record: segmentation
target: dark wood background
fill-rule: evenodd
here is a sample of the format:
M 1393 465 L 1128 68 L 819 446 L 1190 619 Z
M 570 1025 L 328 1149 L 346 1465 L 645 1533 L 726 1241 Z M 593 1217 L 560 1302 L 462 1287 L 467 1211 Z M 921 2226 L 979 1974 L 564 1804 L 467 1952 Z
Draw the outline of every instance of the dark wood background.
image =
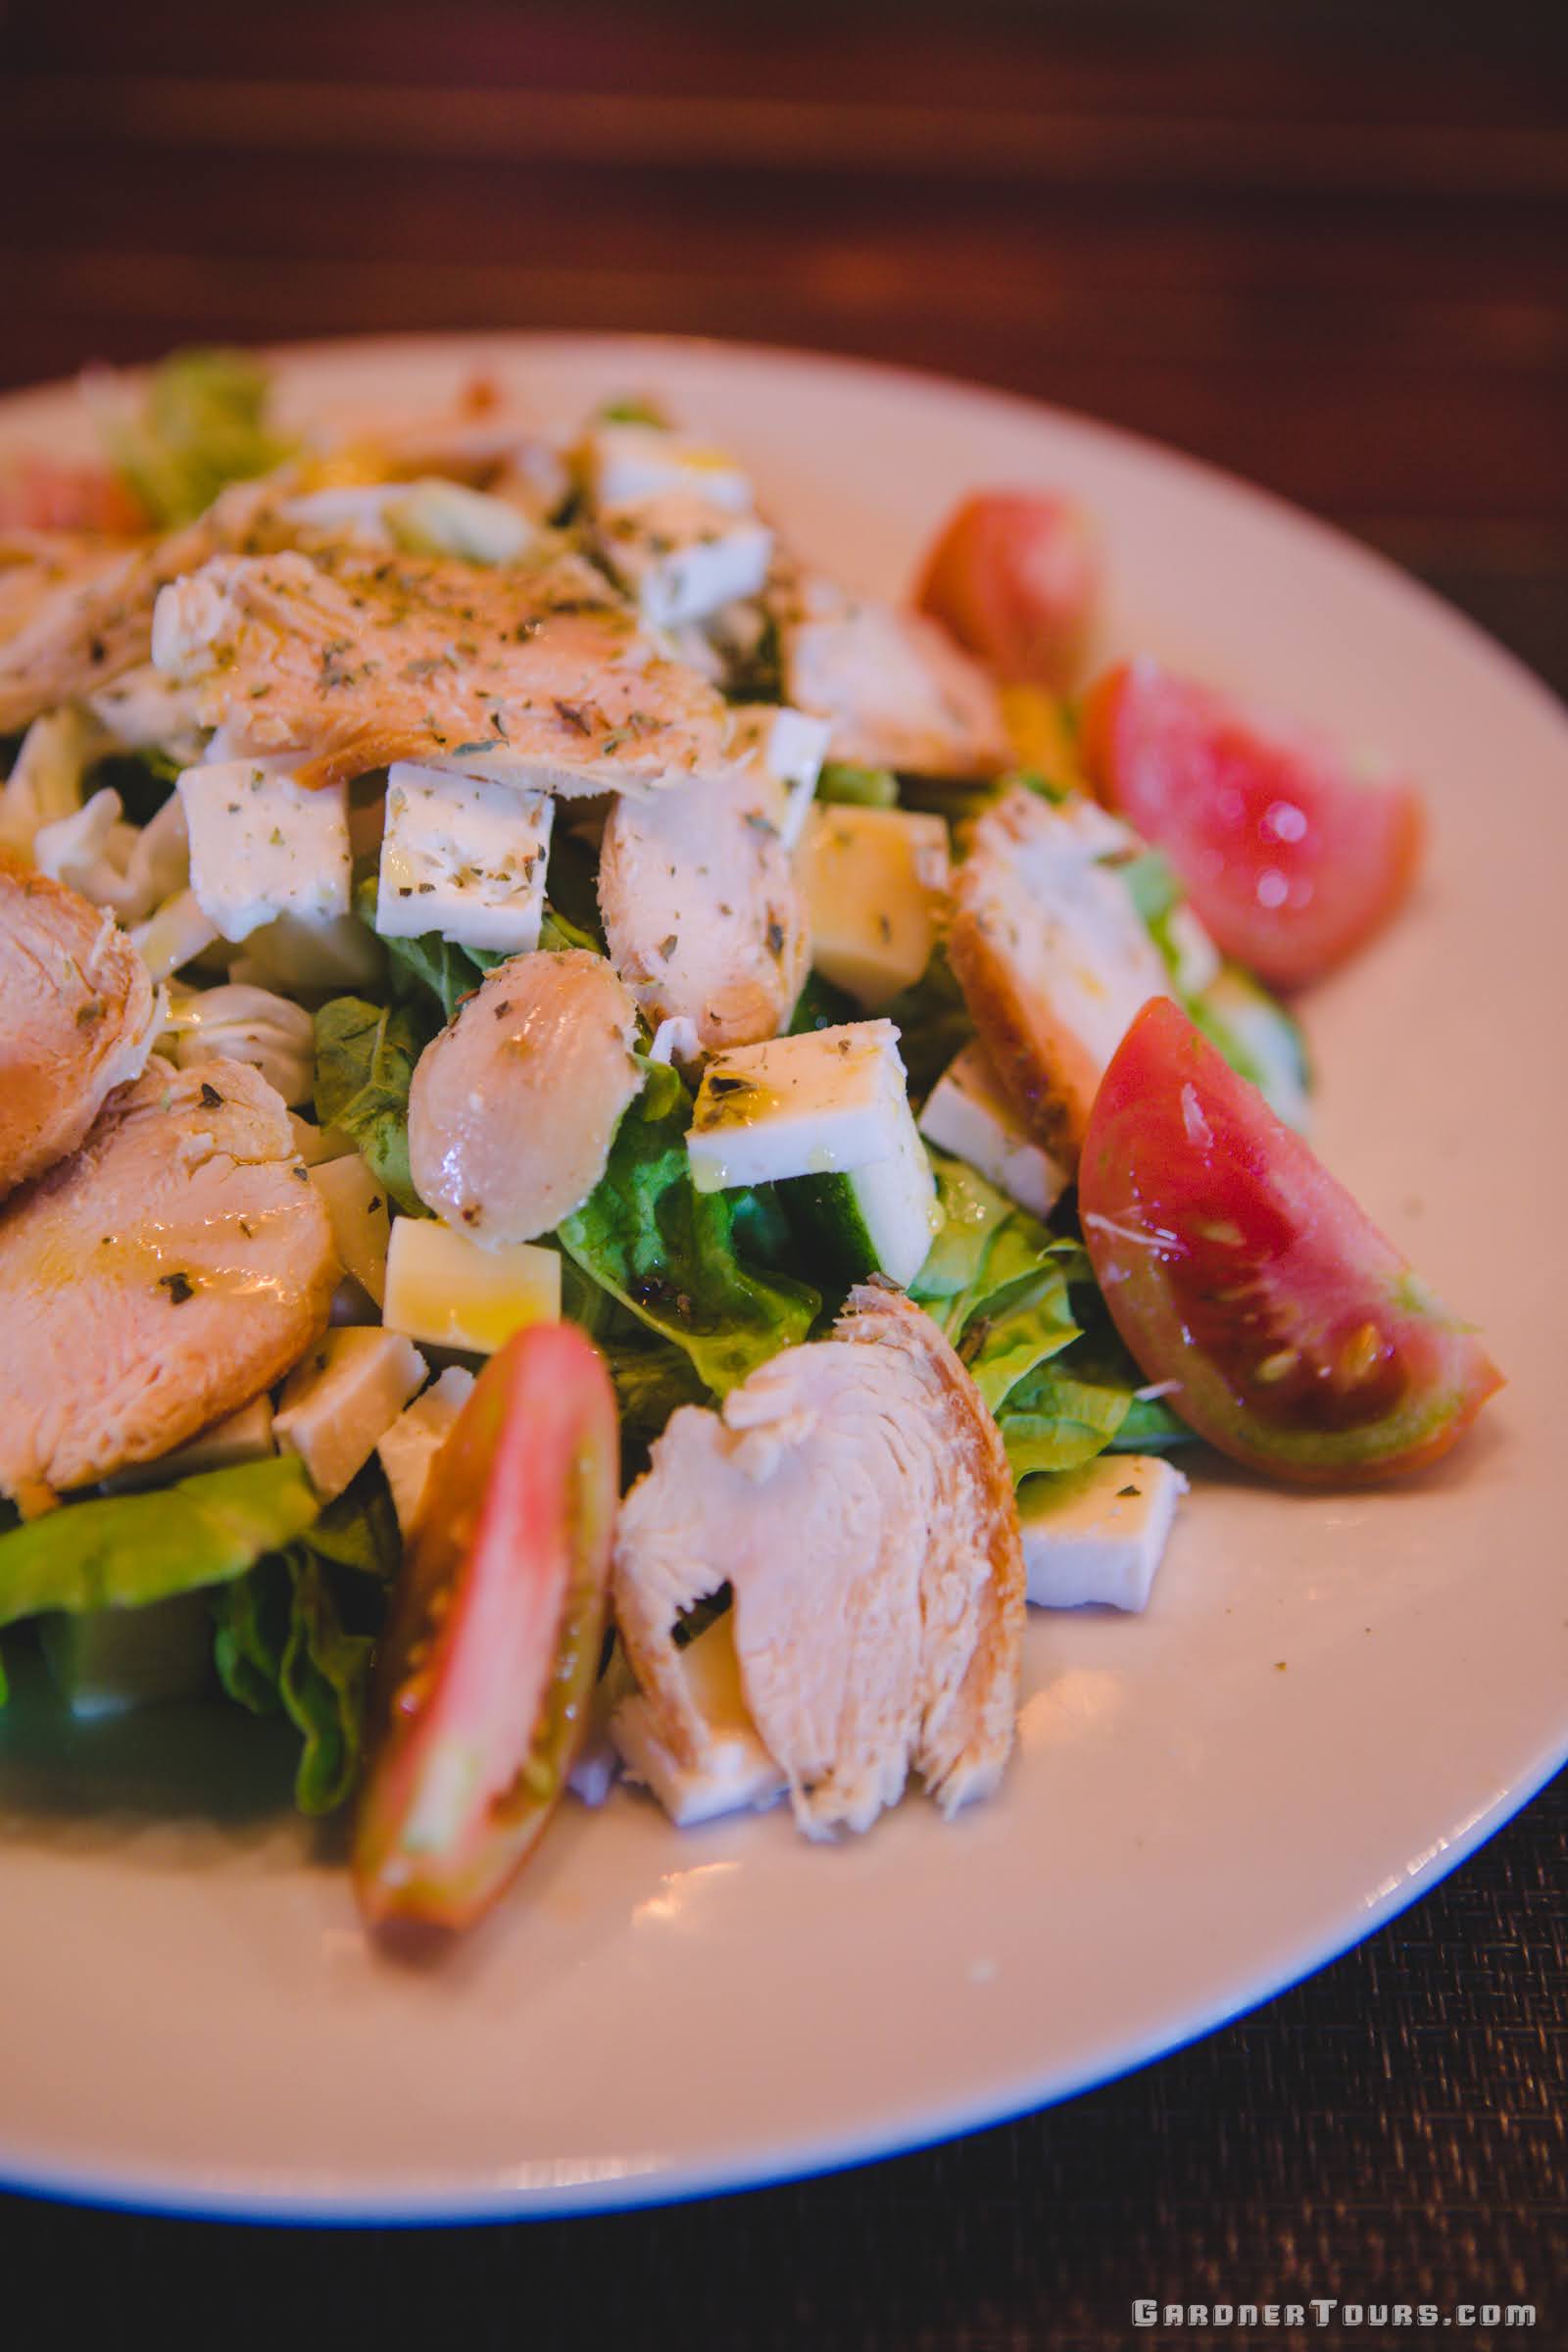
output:
M 1227 464 L 1350 527 L 1453 595 L 1547 675 L 1568 686 L 1568 8 L 1436 0 L 808 1 L 807 5 L 221 0 L 12 0 L 0 10 L 7 169 L 0 217 L 0 383 L 19 383 L 208 336 L 265 340 L 387 329 L 519 326 L 653 328 L 811 345 L 945 368 L 1096 413 Z M 931 2347 L 932 2352 L 1165 2340 L 1130 2330 L 1131 2298 L 1534 2298 L 1540 2342 L 1568 2346 L 1568 1789 L 1561 1784 L 1472 1865 L 1372 1943 L 1238 2028 L 1057 2113 L 843 2179 L 660 2216 L 429 2237 L 323 2238 L 98 2217 L 0 2200 L 0 2286 L 14 2330 L 36 2288 L 51 2343 L 85 2343 L 136 2319 L 175 2343 L 273 2346 L 450 2335 L 466 2344 Z M 1330 2328 L 1302 2341 L 1406 2341 Z M 669 2020 L 701 2064 L 701 2020 Z

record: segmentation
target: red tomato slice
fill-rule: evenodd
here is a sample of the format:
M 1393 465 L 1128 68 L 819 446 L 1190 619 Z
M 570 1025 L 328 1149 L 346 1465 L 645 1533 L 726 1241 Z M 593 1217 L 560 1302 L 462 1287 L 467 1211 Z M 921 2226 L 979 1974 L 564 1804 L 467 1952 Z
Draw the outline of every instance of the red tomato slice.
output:
M 1423 833 L 1421 799 L 1409 782 L 1359 782 L 1340 754 L 1321 739 L 1266 720 L 1231 699 L 1141 660 L 1116 666 L 1091 689 L 1083 710 L 1080 750 L 1101 796 L 1171 859 L 1202 920 L 1223 951 L 1274 985 L 1286 989 L 1311 981 L 1341 961 L 1389 919 L 1409 889 L 1419 861 Z
M 38 453 L 10 462 L 0 472 L 0 527 L 129 536 L 148 530 L 150 518 L 132 493 L 109 467 L 95 465 L 65 465 Z
M 1083 662 L 1100 596 L 1100 559 L 1092 527 L 1083 511 L 1065 497 L 1001 490 L 971 494 L 954 513 L 928 555 L 915 601 L 920 608 L 945 624 L 957 641 L 1007 683 L 1039 685 L 1059 692 L 1072 683 Z
M 372 1925 L 404 1921 L 454 1929 L 471 1924 L 495 1900 L 534 1845 L 555 1809 L 583 1733 L 602 1647 L 618 1465 L 615 1396 L 602 1359 L 579 1330 L 563 1323 L 518 1332 L 487 1364 L 437 1460 L 427 1503 L 396 1592 L 377 1678 L 378 1737 L 356 1826 L 353 1866 L 358 1900 Z
M 1131 1352 L 1152 1382 L 1174 1381 L 1173 1408 L 1222 1451 L 1293 1483 L 1357 1483 L 1411 1469 L 1446 1452 L 1502 1381 L 1475 1337 L 1438 1302 L 1298 1136 L 1283 1124 L 1170 1000 L 1153 1000 L 1138 1013 L 1105 1073 L 1092 1113 L 1078 1176 L 1084 1237 L 1108 1307 Z

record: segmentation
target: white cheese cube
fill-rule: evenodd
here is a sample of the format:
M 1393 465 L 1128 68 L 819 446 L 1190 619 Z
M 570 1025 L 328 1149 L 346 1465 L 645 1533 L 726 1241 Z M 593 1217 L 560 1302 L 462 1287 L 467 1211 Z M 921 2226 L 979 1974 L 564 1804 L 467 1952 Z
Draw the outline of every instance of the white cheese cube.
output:
M 706 1758 L 698 1767 L 687 1767 L 674 1758 L 653 1730 L 647 1701 L 639 1692 L 623 1699 L 611 1716 L 611 1737 L 630 1776 L 648 1787 L 677 1827 L 690 1827 L 733 1811 L 765 1807 L 783 1793 L 787 1781 L 760 1739 L 745 1699 L 729 1616 L 718 1618 L 679 1654 L 687 1690 L 703 1720 L 708 1734 Z
M 669 629 L 704 617 L 725 604 L 760 593 L 766 581 L 772 549 L 772 534 L 766 526 L 750 517 L 735 514 L 686 490 L 669 490 L 632 501 L 601 507 L 596 533 L 606 562 L 637 601 L 643 617 L 652 626 Z
M 422 1514 L 434 1463 L 474 1385 L 472 1374 L 460 1366 L 450 1366 L 408 1406 L 379 1439 L 376 1450 L 388 1482 L 403 1538 L 410 1538 Z
M 893 1022 L 877 1020 L 843 1025 L 730 1050 L 710 1060 L 697 1100 L 686 1145 L 696 1189 L 709 1191 L 859 1168 L 897 1154 L 909 1115 L 904 1067 Z
M 936 942 L 938 918 L 949 883 L 949 836 L 942 816 L 894 808 L 817 805 L 809 810 L 800 853 L 800 874 L 810 913 L 812 964 L 830 981 L 873 1012 L 922 977 Z
M 513 954 L 532 951 L 538 944 L 543 913 L 546 865 L 556 803 L 548 797 L 400 761 L 388 771 L 385 830 L 381 847 L 375 928 L 385 938 L 412 938 L 434 932 L 463 947 Z
M 343 1267 L 378 1306 L 384 1301 L 391 1220 L 384 1191 L 358 1151 L 350 1154 L 322 1160 L 311 1169 L 311 1180 L 326 1205 L 339 1259 Z
M 499 1249 L 485 1249 L 435 1219 L 399 1216 L 393 1225 L 387 1262 L 383 1315 L 386 1326 L 431 1345 L 489 1354 L 521 1327 L 560 1318 L 562 1264 L 560 1252 L 529 1243 Z
M 932 1143 L 969 1164 L 1022 1207 L 1046 1220 L 1070 1182 L 1069 1175 L 1031 1136 L 1004 1092 L 983 1047 L 976 1040 L 961 1051 L 932 1090 L 919 1116 L 919 1131 Z
M 310 1168 L 357 1152 L 357 1147 L 347 1132 L 335 1127 L 323 1127 L 292 1110 L 289 1116 L 296 1151 L 306 1166 Z
M 795 849 L 807 825 L 831 729 L 829 721 L 783 705 L 738 706 L 735 711 L 736 743 L 750 749 L 750 764 L 783 787 L 779 828 L 787 848 Z
M 294 1370 L 284 1387 L 273 1424 L 280 1448 L 298 1453 L 318 1493 L 327 1499 L 343 1492 L 426 1377 L 426 1364 L 409 1340 L 389 1331 L 360 1327 L 330 1330 Z
M 755 504 L 752 482 L 726 454 L 656 425 L 628 422 L 603 424 L 585 436 L 578 457 L 591 501 L 599 510 L 669 492 L 693 493 L 713 507 L 741 515 L 750 514 Z
M 1018 1494 L 1028 1600 L 1038 1605 L 1064 1608 L 1097 1602 L 1131 1612 L 1144 1609 L 1168 1538 L 1179 1497 L 1189 1488 L 1187 1478 L 1163 1457 L 1107 1454 L 1075 1470 L 1026 1479 Z
M 345 789 L 309 790 L 288 774 L 240 760 L 185 769 L 177 782 L 189 831 L 191 883 L 198 904 L 224 940 L 241 941 L 277 916 L 290 913 L 314 922 L 349 913 L 351 866 Z

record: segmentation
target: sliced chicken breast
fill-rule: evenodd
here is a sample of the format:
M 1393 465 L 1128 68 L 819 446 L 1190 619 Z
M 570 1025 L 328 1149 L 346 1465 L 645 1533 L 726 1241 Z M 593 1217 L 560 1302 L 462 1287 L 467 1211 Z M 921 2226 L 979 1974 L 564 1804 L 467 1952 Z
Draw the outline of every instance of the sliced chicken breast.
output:
M 160 1456 L 239 1408 L 288 1371 L 324 1329 L 338 1269 L 327 1212 L 299 1159 L 284 1102 L 253 1068 L 218 1059 L 184 1072 L 159 1062 L 109 1102 L 80 1150 L 0 1207 L 0 1491 L 33 1508 L 50 1495 Z
M 618 800 L 603 835 L 599 897 L 611 957 L 652 1025 L 677 1018 L 691 1021 L 703 1048 L 711 1051 L 774 1038 L 786 1024 L 807 976 L 810 951 L 809 914 L 783 837 L 787 794 L 755 766 L 730 776 L 685 784 L 654 798 Z
M 428 1207 L 484 1246 L 502 1249 L 551 1231 L 587 1199 L 603 1174 L 616 1126 L 644 1081 L 631 1053 L 636 1034 L 636 1005 L 606 958 L 587 951 L 535 951 L 496 966 L 420 1057 L 410 1092 L 409 1158 L 415 1187 Z
M 777 585 L 771 597 L 778 621 L 785 701 L 832 722 L 827 757 L 832 760 L 938 777 L 972 780 L 998 774 L 1008 764 L 1011 753 L 996 682 L 933 621 L 912 610 L 852 595 L 819 575 L 807 573 Z
M 0 850 L 0 1197 L 77 1148 L 114 1088 L 135 1077 L 147 1060 L 157 1029 L 154 992 L 145 963 L 113 917 L 71 889 Z
M 760 1367 L 713 1412 L 685 1406 L 672 1417 L 621 1510 L 613 1570 L 616 1618 L 658 1740 L 682 1766 L 707 1764 L 708 1721 L 689 1690 L 673 1631 L 681 1613 L 728 1582 L 733 1589 L 735 1645 L 747 1701 L 764 1744 L 787 1777 L 798 1823 L 811 1836 L 866 1827 L 901 1794 L 911 1766 L 947 1813 L 997 1786 L 1011 1745 L 1021 1660 L 1024 1586 L 1016 1504 L 1002 1440 L 968 1374 L 932 1320 L 889 1285 L 856 1289 L 830 1340 L 787 1350 Z
M 970 847 L 954 879 L 955 911 L 947 951 L 991 1062 L 1028 1131 L 1065 1169 L 1075 1168 L 1099 1082 L 1128 1026 L 1144 1002 L 1171 992 L 1165 966 L 1115 868 L 1098 861 L 1102 839 L 1070 806 L 1059 808 L 1022 787 L 1008 793 L 974 825 Z
M 14 551 L 27 557 L 0 576 L 0 731 L 12 731 L 66 702 L 87 701 L 118 677 L 149 662 L 155 602 L 164 588 L 221 550 L 277 543 L 277 490 L 271 479 L 233 484 L 200 519 L 157 539 L 107 548 L 101 541 L 34 542 L 30 549 L 0 549 L 0 564 Z
M 581 557 L 555 551 L 501 568 L 347 547 L 217 561 L 169 590 L 159 604 L 153 658 L 167 673 L 200 686 L 203 719 L 220 724 L 232 756 L 285 756 L 302 782 L 323 786 L 401 760 L 530 789 L 568 794 L 637 791 L 727 772 L 734 763 L 730 710 L 712 687 L 677 662 Z

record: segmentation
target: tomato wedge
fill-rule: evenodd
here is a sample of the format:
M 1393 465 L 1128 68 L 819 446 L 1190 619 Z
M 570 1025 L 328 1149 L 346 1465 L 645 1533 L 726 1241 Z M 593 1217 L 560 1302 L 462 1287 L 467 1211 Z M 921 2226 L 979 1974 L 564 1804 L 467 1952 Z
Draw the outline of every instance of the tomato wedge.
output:
M 585 1726 L 602 1647 L 618 1468 L 617 1414 L 612 1383 L 600 1355 L 574 1326 L 560 1323 L 521 1330 L 487 1364 L 443 1448 L 397 1592 L 377 1672 L 374 1754 L 357 1818 L 352 1869 L 360 1906 L 373 1926 L 402 1921 L 455 1930 L 472 1924 L 498 1896 L 541 1836 L 561 1795 Z
M 1115 666 L 1089 691 L 1082 714 L 1080 752 L 1099 794 L 1172 860 L 1200 918 L 1224 952 L 1280 989 L 1303 985 L 1337 965 L 1388 920 L 1407 893 L 1419 863 L 1424 827 L 1419 794 L 1407 781 L 1362 782 L 1340 754 L 1323 739 L 1262 717 L 1237 702 L 1142 659 Z
M 149 517 L 133 494 L 106 466 L 64 464 L 40 453 L 27 453 L 0 466 L 0 528 L 133 536 L 150 528 Z
M 1101 577 L 1099 551 L 1091 523 L 1081 508 L 1063 496 L 995 489 L 970 495 L 954 512 L 927 557 L 914 601 L 945 625 L 957 641 L 1008 684 L 1034 684 L 1058 692 L 1073 683 L 1082 664 L 1099 604 Z
M 1150 1382 L 1173 1382 L 1173 1408 L 1223 1452 L 1292 1483 L 1358 1483 L 1412 1469 L 1445 1453 L 1502 1381 L 1476 1338 L 1439 1303 L 1299 1137 L 1273 1115 L 1257 1089 L 1236 1074 L 1172 1001 L 1154 1000 L 1137 1014 L 1103 1077 L 1091 1116 L 1079 1171 L 1079 1204 L 1085 1241 L 1115 1324 Z

